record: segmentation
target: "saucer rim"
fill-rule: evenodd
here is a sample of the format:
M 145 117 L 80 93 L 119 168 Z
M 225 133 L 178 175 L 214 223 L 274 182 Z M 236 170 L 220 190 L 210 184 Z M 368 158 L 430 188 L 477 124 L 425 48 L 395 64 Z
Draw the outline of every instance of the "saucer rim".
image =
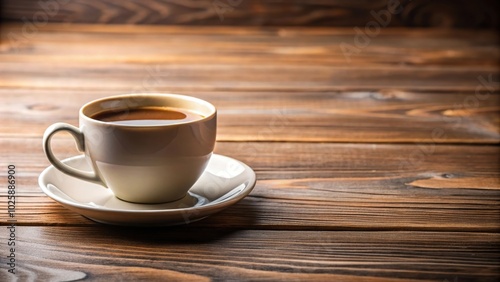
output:
M 115 213 L 134 214 L 175 214 L 181 212 L 222 208 L 235 204 L 247 196 L 253 189 L 256 183 L 256 175 L 254 170 L 244 163 L 236 159 L 224 155 L 212 153 L 212 157 L 216 156 L 236 161 L 244 167 L 246 171 L 251 172 L 251 177 L 242 183 L 248 183 L 245 188 L 238 193 L 220 202 L 212 203 L 218 199 L 216 199 L 211 202 L 204 205 L 184 208 L 166 209 L 136 210 L 127 209 L 105 208 L 95 207 L 80 203 L 80 202 L 67 200 L 56 195 L 49 191 L 48 187 L 49 183 L 57 188 L 57 186 L 51 183 L 44 182 L 43 180 L 50 170 L 57 169 L 52 165 L 46 167 L 39 176 L 38 181 L 39 186 L 44 194 L 58 203 L 74 208 L 97 212 Z M 75 159 L 84 159 L 85 155 L 78 155 L 62 160 L 63 163 L 71 161 Z M 102 187 L 104 189 L 108 189 L 110 188 Z

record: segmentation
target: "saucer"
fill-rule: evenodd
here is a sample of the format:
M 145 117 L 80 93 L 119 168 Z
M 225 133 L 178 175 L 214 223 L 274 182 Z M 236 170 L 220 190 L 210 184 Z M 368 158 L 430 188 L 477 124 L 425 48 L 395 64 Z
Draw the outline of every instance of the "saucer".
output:
M 237 203 L 251 192 L 256 182 L 255 172 L 247 165 L 237 160 L 221 155 L 213 154 L 204 173 L 184 198 L 174 202 L 159 204 L 140 204 L 123 201 L 115 197 L 111 190 L 100 185 L 89 182 L 64 174 L 52 166 L 45 169 L 39 177 L 39 185 L 44 193 L 67 208 L 97 222 L 114 225 L 137 226 L 162 226 L 186 224 L 197 221 Z M 90 171 L 90 167 L 83 155 L 65 159 L 63 163 L 78 169 Z

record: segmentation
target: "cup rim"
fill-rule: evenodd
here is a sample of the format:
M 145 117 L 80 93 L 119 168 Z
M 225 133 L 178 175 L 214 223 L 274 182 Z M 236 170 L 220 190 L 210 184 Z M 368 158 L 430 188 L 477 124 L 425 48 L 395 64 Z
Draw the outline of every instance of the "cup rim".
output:
M 121 127 L 139 128 L 152 127 L 169 127 L 188 124 L 192 124 L 212 119 L 216 115 L 217 111 L 214 105 L 207 101 L 196 97 L 186 95 L 169 93 L 131 93 L 127 94 L 123 94 L 105 97 L 93 100 L 84 104 L 79 111 L 79 117 L 87 121 L 103 125 Z M 200 119 L 184 121 L 176 123 L 170 124 L 144 125 L 118 124 L 99 120 L 92 118 L 84 113 L 84 110 L 91 105 L 96 103 L 118 99 L 127 98 L 140 97 L 142 96 L 168 97 L 185 100 L 196 103 L 201 104 L 209 108 L 210 114 Z

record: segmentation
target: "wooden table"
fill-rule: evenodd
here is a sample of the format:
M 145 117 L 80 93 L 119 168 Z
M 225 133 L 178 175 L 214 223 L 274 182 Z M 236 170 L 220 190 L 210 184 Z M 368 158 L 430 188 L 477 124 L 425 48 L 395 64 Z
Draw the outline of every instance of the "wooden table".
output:
M 1 189 L 0 279 L 70 280 L 84 278 L 91 280 L 177 280 L 392 281 L 405 280 L 454 281 L 496 281 L 500 280 L 499 79 L 499 38 L 491 31 L 386 28 L 363 45 L 356 44 L 356 34 L 353 28 L 262 28 L 81 25 L 49 24 L 23 34 L 23 25 L 2 26 L 3 40 L 0 45 Z M 259 181 L 252 193 L 238 204 L 205 220 L 180 227 L 150 228 L 113 227 L 95 223 L 63 207 L 43 194 L 36 183 L 40 172 L 49 165 L 42 151 L 41 137 L 45 128 L 58 120 L 76 125 L 79 106 L 96 98 L 123 93 L 152 91 L 190 94 L 214 103 L 220 112 L 216 152 L 245 162 L 255 170 Z M 8 254 L 7 165 L 15 165 L 17 179 L 15 240 L 16 276 L 8 273 Z M 61 159 L 77 154 L 72 138 L 58 135 L 54 141 Z M 346 57 L 340 46 L 348 44 L 358 51 Z

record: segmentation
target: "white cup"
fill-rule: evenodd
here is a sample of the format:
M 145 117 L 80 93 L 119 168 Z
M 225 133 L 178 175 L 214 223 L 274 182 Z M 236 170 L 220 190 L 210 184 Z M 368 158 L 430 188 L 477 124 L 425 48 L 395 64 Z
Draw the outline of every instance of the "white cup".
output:
M 194 97 L 172 94 L 133 94 L 109 97 L 86 103 L 79 111 L 80 128 L 64 123 L 56 123 L 46 129 L 43 139 L 43 147 L 48 159 L 55 168 L 71 176 L 96 183 L 111 189 L 117 198 L 130 202 L 154 204 L 173 201 L 183 198 L 191 187 L 203 173 L 213 152 L 216 136 L 216 109 L 212 104 Z M 175 122 L 167 125 L 127 125 L 101 121 L 91 117 L 104 111 L 122 112 L 126 114 L 129 110 L 143 107 L 165 107 L 193 112 L 199 114 L 199 119 Z M 50 140 L 57 131 L 67 131 L 75 138 L 78 150 L 84 153 L 93 171 L 82 171 L 66 165 L 57 159 L 52 152 Z

